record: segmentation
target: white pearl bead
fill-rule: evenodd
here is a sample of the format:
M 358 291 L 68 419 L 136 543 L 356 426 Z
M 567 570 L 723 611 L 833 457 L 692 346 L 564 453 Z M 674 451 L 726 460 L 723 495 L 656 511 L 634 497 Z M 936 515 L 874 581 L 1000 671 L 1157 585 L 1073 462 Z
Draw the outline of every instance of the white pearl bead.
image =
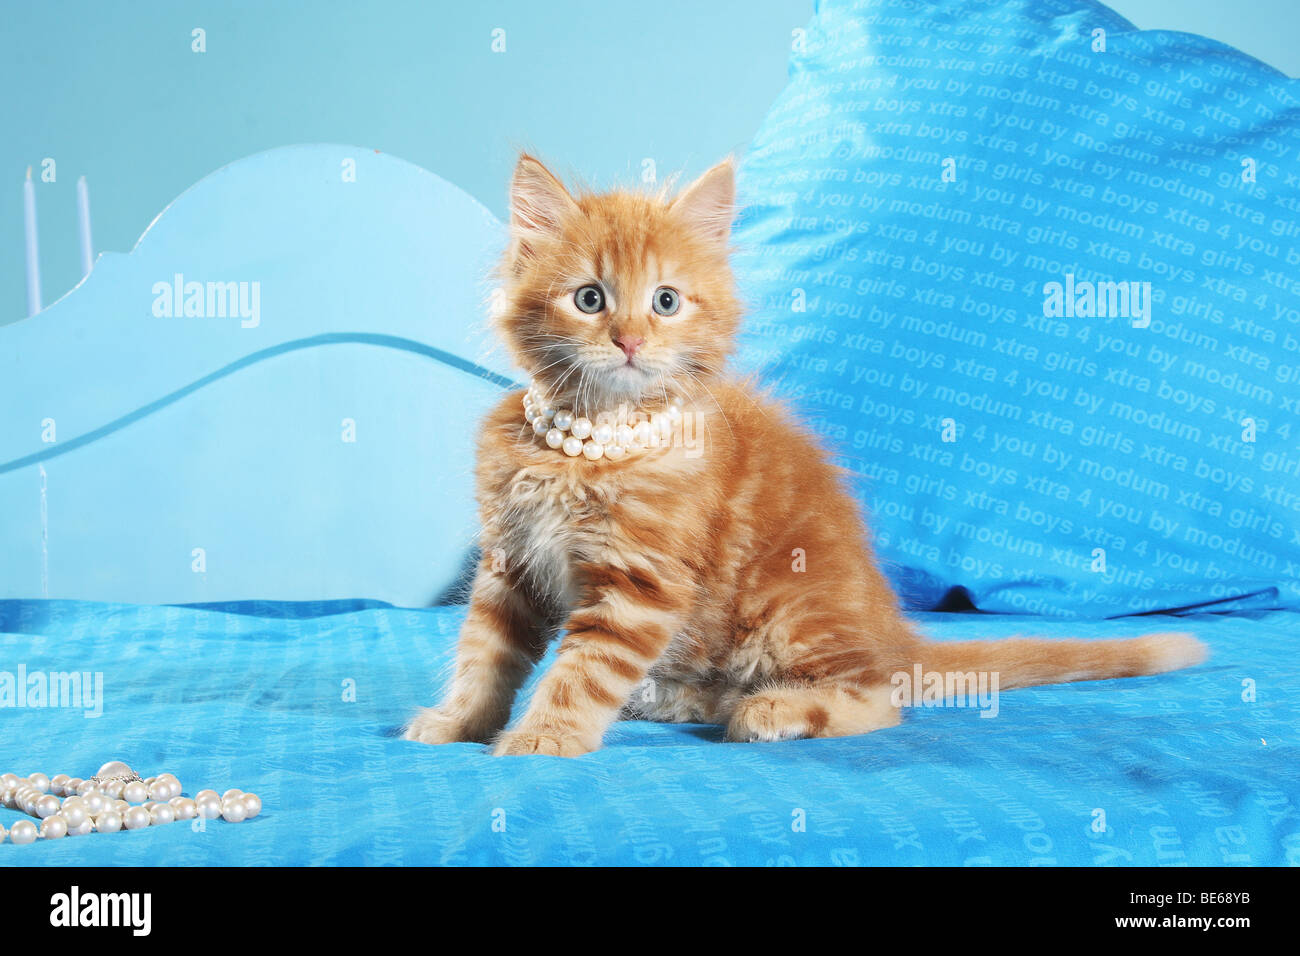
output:
M 196 801 L 202 800 L 208 797 L 219 798 L 219 795 L 213 790 L 209 789 L 205 789 L 200 791 L 194 796 Z
M 10 831 L 10 839 L 14 844 L 25 845 L 35 842 L 38 833 L 36 825 L 29 821 L 24 820 L 14 823 Z
M 582 452 L 583 444 L 582 440 L 572 435 L 565 439 L 561 447 L 564 453 L 570 457 L 575 457 Z
M 0 823 L 0 844 L 3 844 L 6 838 L 8 832 L 4 826 Z
M 672 426 L 672 421 L 668 416 L 662 413 L 654 413 L 651 417 L 651 428 L 653 432 L 657 432 L 661 438 L 666 438 L 671 434 Z
M 97 816 L 105 810 L 109 804 L 109 798 L 104 794 L 96 789 L 87 793 L 83 798 L 86 810 L 92 817 Z
M 88 817 L 75 827 L 69 826 L 68 832 L 68 836 L 82 836 L 87 835 L 93 832 L 93 821 Z
M 615 432 L 614 441 L 618 444 L 625 446 L 633 444 L 633 427 L 627 424 L 621 424 L 616 427 Z
M 115 777 L 130 776 L 132 772 L 128 765 L 121 761 L 117 760 L 113 760 L 108 762 L 101 766 L 95 776 L 102 780 L 109 777 Z
M 14 791 L 11 789 L 0 789 L 0 804 L 8 808 L 14 808 Z
M 645 421 L 640 421 L 632 428 L 632 444 L 637 447 L 644 447 L 649 444 L 651 433 L 651 427 L 649 423 Z
M 36 789 L 42 793 L 48 792 L 50 784 L 50 779 L 46 774 L 37 772 L 32 774 L 27 778 L 30 784 Z
M 548 446 L 552 448 L 559 448 L 563 443 L 565 436 L 563 432 L 556 428 L 550 428 L 546 434 L 545 439 Z
M 164 780 L 160 778 L 149 788 L 149 794 L 152 799 L 164 801 L 168 800 L 174 795 L 170 781 Z
M 244 805 L 247 820 L 255 817 L 262 811 L 262 801 L 256 794 L 250 793 L 246 793 L 242 798 Z
M 35 809 L 39 817 L 44 818 L 48 818 L 59 812 L 60 804 L 58 797 L 51 794 L 45 794 L 36 801 Z
M 10 773 L 5 773 L 0 778 L 0 785 L 5 789 L 16 789 L 22 780 L 16 774 Z
M 242 799 L 242 793 L 236 798 L 223 800 L 221 807 L 221 815 L 227 822 L 236 823 L 242 822 L 246 817 L 246 813 L 245 806 Z
M 603 423 L 597 425 L 592 429 L 591 436 L 592 440 L 602 445 L 607 445 L 613 442 L 614 436 L 614 429 L 610 424 Z
M 592 422 L 588 419 L 584 417 L 579 417 L 574 420 L 570 431 L 573 436 L 584 440 L 590 436 L 592 432 L 593 426 Z
M 595 461 L 600 459 L 604 454 L 604 446 L 594 441 L 588 441 L 583 446 L 582 450 L 584 455 L 588 460 Z
M 139 804 L 144 802 L 148 797 L 148 788 L 142 781 L 132 781 L 124 786 L 123 791 L 123 798 L 128 802 L 134 804 Z
M 148 811 L 142 806 L 131 806 L 124 816 L 123 820 L 125 828 L 130 830 L 141 829 L 149 826 L 151 821 Z
M 172 805 L 178 820 L 190 820 L 195 818 L 198 814 L 198 809 L 194 800 L 186 797 L 178 797 L 173 800 Z
M 176 813 L 172 807 L 164 803 L 159 803 L 150 811 L 151 821 L 152 825 L 162 825 L 172 823 L 176 818 Z
M 62 816 L 52 815 L 43 820 L 40 826 L 40 836 L 45 839 L 57 839 L 65 837 L 68 833 L 69 828 L 67 822 Z
M 219 797 L 215 793 L 208 797 L 200 797 L 195 800 L 198 815 L 206 819 L 214 819 L 221 815 L 222 805 Z
M 120 814 L 115 810 L 110 810 L 101 814 L 95 818 L 94 823 L 96 831 L 103 833 L 119 832 L 123 826 L 123 820 Z
M 65 793 L 70 796 L 77 794 L 77 788 L 81 786 L 84 781 L 80 778 L 71 777 L 65 785 Z
M 80 803 L 70 806 L 68 802 L 76 798 L 70 798 L 64 803 L 60 813 L 66 821 L 70 829 L 74 829 L 89 817 L 84 805 Z
M 554 406 L 548 405 L 544 405 L 539 412 L 540 415 L 548 420 L 551 420 L 556 416 L 557 410 Z
M 110 780 L 103 786 L 103 792 L 109 797 L 115 800 L 120 798 L 125 785 L 123 781 L 119 780 Z
M 58 774 L 51 778 L 50 785 L 50 791 L 57 796 L 64 796 L 66 785 L 70 779 L 69 775 L 65 774 Z
M 227 800 L 234 798 L 240 797 L 243 795 L 243 791 L 237 788 L 230 788 L 221 795 L 221 799 L 223 803 Z
M 532 427 L 535 435 L 545 435 L 550 429 L 550 425 L 543 416 L 538 415 L 532 419 Z
M 130 808 L 130 805 L 126 800 L 117 799 L 113 801 L 111 809 L 120 815 L 124 815 L 126 811 Z
M 568 431 L 573 423 L 573 413 L 567 410 L 558 410 L 555 415 L 553 421 L 554 426 L 562 431 Z
M 606 458 L 612 461 L 616 461 L 620 460 L 626 456 L 627 450 L 623 445 L 610 445 L 605 447 L 604 452 Z

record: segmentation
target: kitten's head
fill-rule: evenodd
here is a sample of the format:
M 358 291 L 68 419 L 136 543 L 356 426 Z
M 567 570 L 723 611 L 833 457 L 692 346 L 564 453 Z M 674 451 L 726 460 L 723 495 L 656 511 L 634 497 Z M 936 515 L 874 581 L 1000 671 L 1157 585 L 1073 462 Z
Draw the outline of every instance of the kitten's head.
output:
M 536 158 L 521 156 L 511 183 L 510 243 L 501 270 L 505 296 L 495 318 L 517 364 L 529 373 L 550 401 L 587 413 L 625 402 L 652 406 L 675 394 L 688 395 L 722 370 L 740 317 L 728 261 L 728 240 L 734 209 L 734 173 L 730 160 L 718 164 L 672 199 L 623 191 L 574 197 Z

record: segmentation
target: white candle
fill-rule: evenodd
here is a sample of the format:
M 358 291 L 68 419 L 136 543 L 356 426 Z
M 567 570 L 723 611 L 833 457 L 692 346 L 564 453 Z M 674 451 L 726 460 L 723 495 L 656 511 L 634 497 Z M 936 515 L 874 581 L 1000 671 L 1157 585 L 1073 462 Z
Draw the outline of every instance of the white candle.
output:
M 93 266 L 94 259 L 88 193 L 85 177 L 81 176 L 77 182 L 77 203 L 78 229 L 82 270 L 83 276 L 89 273 Z
M 34 186 L 31 177 L 31 168 L 29 165 L 24 186 L 24 208 L 26 251 L 26 267 L 28 315 L 34 315 L 42 309 L 41 301 L 35 195 Z

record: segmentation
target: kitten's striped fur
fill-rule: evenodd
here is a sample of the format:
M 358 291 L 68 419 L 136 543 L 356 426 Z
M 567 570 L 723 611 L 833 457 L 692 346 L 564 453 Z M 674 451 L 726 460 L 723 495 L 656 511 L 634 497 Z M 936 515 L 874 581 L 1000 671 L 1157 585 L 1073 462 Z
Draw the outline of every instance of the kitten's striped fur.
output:
M 730 739 L 748 741 L 859 734 L 899 723 L 899 711 L 890 701 L 890 676 L 920 663 L 928 672 L 998 671 L 1001 687 L 1157 673 L 1201 661 L 1205 648 L 1186 634 L 1162 634 L 1105 642 L 1016 639 L 998 642 L 928 643 L 911 629 L 873 558 L 858 510 L 819 445 L 778 405 L 722 371 L 740 315 L 726 255 L 734 197 L 733 166 L 724 161 L 673 200 L 624 192 L 573 197 L 538 161 L 523 155 L 512 181 L 512 240 L 501 270 L 506 297 L 496 321 L 517 360 L 555 400 L 584 414 L 627 400 L 652 409 L 672 392 L 685 393 L 701 422 L 698 448 L 670 447 L 641 452 L 618 462 L 567 457 L 541 444 L 522 420 L 520 392 L 506 396 L 481 429 L 477 471 L 483 554 L 459 646 L 454 680 L 442 704 L 419 713 L 407 729 L 407 738 L 428 743 L 493 741 L 496 754 L 582 754 L 599 748 L 606 727 L 619 716 L 724 724 Z M 517 726 L 505 730 L 515 694 L 553 637 L 564 632 L 558 655 Z M 574 307 L 574 291 L 596 281 L 607 291 L 607 308 L 594 316 Z M 665 318 L 651 310 L 653 290 L 666 284 L 680 291 L 681 313 Z M 629 335 L 645 342 L 630 355 L 616 341 Z

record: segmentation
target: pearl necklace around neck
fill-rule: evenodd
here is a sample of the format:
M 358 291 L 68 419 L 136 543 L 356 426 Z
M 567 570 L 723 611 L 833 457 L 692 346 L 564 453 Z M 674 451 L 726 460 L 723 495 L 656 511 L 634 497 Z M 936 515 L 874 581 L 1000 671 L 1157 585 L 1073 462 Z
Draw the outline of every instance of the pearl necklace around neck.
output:
M 535 435 L 549 447 L 573 459 L 581 455 L 592 461 L 604 458 L 617 461 L 636 451 L 670 444 L 674 432 L 683 420 L 683 400 L 679 397 L 671 397 L 663 411 L 648 413 L 623 405 L 615 411 L 598 413 L 594 422 L 587 417 L 575 416 L 572 410 L 550 405 L 536 385 L 530 385 L 523 399 L 525 420 Z

